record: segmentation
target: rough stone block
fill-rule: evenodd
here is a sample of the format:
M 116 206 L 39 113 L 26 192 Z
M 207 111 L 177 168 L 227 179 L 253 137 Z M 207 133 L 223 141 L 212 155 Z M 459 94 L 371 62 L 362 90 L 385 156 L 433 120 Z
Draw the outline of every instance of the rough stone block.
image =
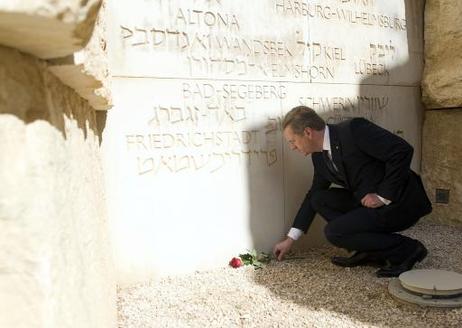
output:
M 423 150 L 422 173 L 423 178 L 429 197 L 433 204 L 433 211 L 430 215 L 431 218 L 439 222 L 462 226 L 462 218 L 459 213 L 462 213 L 462 172 L 460 169 L 460 164 L 462 160 L 462 144 L 459 142 L 460 138 L 460 127 L 462 124 L 462 109 L 453 110 L 427 111 L 424 123 L 423 136 Z
M 25 0 L 8 0 L 0 2 L 0 44 L 15 48 L 34 55 L 40 58 L 52 58 L 68 56 L 74 52 L 83 48 L 90 38 L 98 11 L 102 0 L 90 0 L 86 1 L 76 0 L 55 1 L 51 0 L 23 1 Z
M 0 327 L 114 327 L 116 323 L 115 285 L 108 239 L 107 218 L 99 144 L 96 128 L 95 111 L 71 89 L 64 85 L 48 70 L 45 62 L 10 48 L 0 47 L 0 150 L 0 261 Z
M 425 65 L 422 83 L 423 93 L 423 101 L 427 108 L 437 109 L 438 108 L 453 108 L 462 106 L 462 66 L 462 25 L 459 20 L 462 15 L 462 2 L 459 0 L 427 0 L 425 10 Z
M 98 110 L 106 110 L 112 107 L 112 99 L 110 89 L 110 84 L 105 32 L 106 32 L 105 11 L 104 3 L 101 9 L 92 35 L 88 43 L 85 48 L 67 57 L 49 60 L 49 70 L 54 74 L 65 84 L 69 86 L 73 89 L 82 97 L 88 100 L 91 106 Z

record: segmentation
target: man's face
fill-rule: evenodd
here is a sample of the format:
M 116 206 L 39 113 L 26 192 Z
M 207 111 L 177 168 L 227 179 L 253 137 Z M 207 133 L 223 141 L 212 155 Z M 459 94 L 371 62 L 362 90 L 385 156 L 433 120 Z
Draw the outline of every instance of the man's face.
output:
M 305 128 L 302 134 L 295 134 L 290 126 L 288 126 L 284 129 L 283 134 L 288 143 L 291 150 L 294 150 L 299 152 L 306 156 L 316 151 L 316 143 L 315 145 L 313 130 L 310 128 Z

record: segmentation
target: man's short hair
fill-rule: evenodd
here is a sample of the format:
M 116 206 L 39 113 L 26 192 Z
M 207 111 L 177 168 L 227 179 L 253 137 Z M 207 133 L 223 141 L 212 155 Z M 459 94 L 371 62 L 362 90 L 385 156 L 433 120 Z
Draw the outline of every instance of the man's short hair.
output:
M 297 106 L 292 109 L 286 114 L 282 123 L 283 130 L 290 126 L 292 130 L 295 134 L 303 134 L 303 131 L 308 127 L 318 131 L 324 130 L 326 124 L 324 120 L 312 109 L 306 106 Z

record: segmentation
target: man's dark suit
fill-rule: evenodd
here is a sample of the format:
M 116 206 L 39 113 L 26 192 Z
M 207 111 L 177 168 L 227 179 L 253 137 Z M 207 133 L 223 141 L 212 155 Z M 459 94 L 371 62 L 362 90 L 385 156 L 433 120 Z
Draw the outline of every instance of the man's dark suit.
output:
M 322 153 L 318 152 L 312 154 L 314 170 L 313 183 L 294 220 L 293 227 L 302 230 L 306 233 L 316 213 L 319 212 L 328 222 L 325 230 L 327 239 L 336 246 L 351 250 L 375 252 L 390 260 L 400 261 L 410 239 L 392 232 L 401 231 L 413 225 L 423 216 L 431 212 L 431 204 L 426 194 L 419 176 L 409 168 L 414 150 L 406 141 L 390 132 L 362 118 L 355 118 L 335 125 L 329 125 L 332 159 L 339 173 L 335 175 L 328 167 Z M 363 207 L 360 202 L 367 193 L 375 193 L 392 203 L 375 209 Z M 332 182 L 340 185 L 345 188 L 329 188 Z

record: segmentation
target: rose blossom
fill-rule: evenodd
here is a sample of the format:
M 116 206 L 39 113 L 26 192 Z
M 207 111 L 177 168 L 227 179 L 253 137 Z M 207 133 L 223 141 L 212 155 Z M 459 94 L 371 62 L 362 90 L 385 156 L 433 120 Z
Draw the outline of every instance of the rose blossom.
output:
M 234 259 L 233 257 L 229 263 L 230 266 L 234 268 L 237 268 L 243 265 L 242 260 L 240 258 L 236 257 L 234 257 Z

